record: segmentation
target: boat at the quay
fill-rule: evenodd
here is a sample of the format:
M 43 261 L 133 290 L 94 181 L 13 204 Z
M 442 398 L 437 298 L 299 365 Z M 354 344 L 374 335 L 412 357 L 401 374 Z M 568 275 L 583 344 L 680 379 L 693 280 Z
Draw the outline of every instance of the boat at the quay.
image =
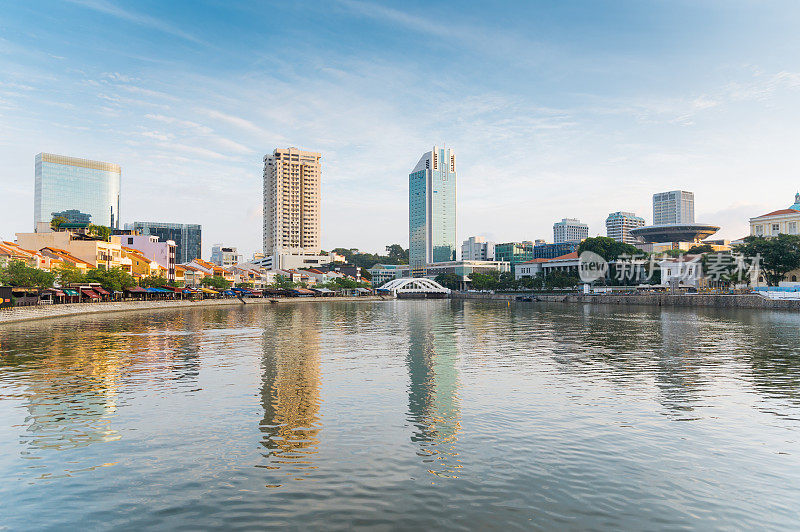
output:
M 0 522 L 7 529 L 243 529 L 289 527 L 311 529 L 485 529 L 502 522 L 507 529 L 640 529 L 793 529 L 797 523 L 797 494 L 800 488 L 799 316 L 794 312 L 747 309 L 542 304 L 486 300 L 392 300 L 376 301 L 312 301 L 302 304 L 199 306 L 140 312 L 86 315 L 0 325 Z

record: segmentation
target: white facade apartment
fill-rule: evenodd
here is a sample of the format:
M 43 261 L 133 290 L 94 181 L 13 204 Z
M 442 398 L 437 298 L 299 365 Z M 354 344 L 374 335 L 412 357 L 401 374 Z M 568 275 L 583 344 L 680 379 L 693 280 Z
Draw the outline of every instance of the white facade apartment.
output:
M 226 268 L 228 268 L 242 261 L 242 257 L 238 252 L 237 248 L 235 247 L 224 246 L 220 244 L 217 244 L 212 247 L 210 262 Z
M 264 156 L 263 186 L 263 251 L 266 256 L 282 254 L 301 255 L 320 255 L 320 218 L 321 154 L 293 148 L 282 149 L 278 148 L 270 155 Z
M 609 214 L 606 220 L 606 225 L 607 237 L 612 238 L 616 241 L 631 244 L 638 242 L 638 239 L 630 235 L 630 230 L 639 227 L 643 227 L 645 223 L 644 219 L 631 212 L 622 211 Z
M 582 223 L 579 219 L 569 218 L 564 218 L 561 222 L 557 222 L 553 225 L 554 239 L 554 243 L 576 242 L 580 242 L 588 238 L 589 229 L 587 224 Z
M 488 241 L 483 237 L 477 236 L 473 236 L 464 241 L 463 242 L 461 248 L 461 260 L 476 261 L 489 261 L 494 260 L 495 252 L 495 243 Z
M 690 224 L 695 222 L 694 201 L 694 196 L 692 192 L 676 190 L 667 192 L 659 193 L 653 195 L 653 225 L 682 224 Z

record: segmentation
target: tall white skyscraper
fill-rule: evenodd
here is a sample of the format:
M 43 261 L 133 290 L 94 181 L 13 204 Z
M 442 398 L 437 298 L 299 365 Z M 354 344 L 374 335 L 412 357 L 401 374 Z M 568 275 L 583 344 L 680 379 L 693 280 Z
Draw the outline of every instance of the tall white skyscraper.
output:
M 643 227 L 645 223 L 644 219 L 635 215 L 634 213 L 620 211 L 608 215 L 606 222 L 607 237 L 612 238 L 616 241 L 631 244 L 640 240 L 630 234 L 630 230 L 639 227 Z
M 579 242 L 588 238 L 589 229 L 587 224 L 582 223 L 579 219 L 565 218 L 560 222 L 556 222 L 553 226 L 554 236 L 554 243 Z
M 412 276 L 421 276 L 425 274 L 426 265 L 431 263 L 452 261 L 456 260 L 456 174 L 455 155 L 452 149 L 434 146 L 432 150 L 423 155 L 409 176 L 409 258 Z
M 694 203 L 694 196 L 692 192 L 676 190 L 667 192 L 659 193 L 653 195 L 653 225 L 657 226 L 671 224 L 690 224 L 695 222 Z
M 293 148 L 275 149 L 271 155 L 264 156 L 263 186 L 263 250 L 265 255 L 318 255 L 320 251 L 320 218 L 321 154 Z

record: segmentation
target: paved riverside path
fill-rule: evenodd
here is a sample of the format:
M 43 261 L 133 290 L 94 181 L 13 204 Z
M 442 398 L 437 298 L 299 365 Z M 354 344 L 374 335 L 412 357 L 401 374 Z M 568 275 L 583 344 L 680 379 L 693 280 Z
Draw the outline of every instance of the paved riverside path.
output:
M 47 319 L 88 314 L 107 313 L 159 309 L 182 308 L 197 308 L 217 306 L 233 306 L 245 304 L 240 299 L 209 299 L 197 301 L 186 300 L 148 301 L 129 301 L 113 302 L 40 305 L 0 310 L 0 324 L 42 319 Z M 359 297 L 329 297 L 285 298 L 272 299 L 268 298 L 245 298 L 246 304 L 269 304 L 274 300 L 280 304 L 306 302 L 334 301 L 338 302 L 349 301 L 378 301 L 385 299 L 378 296 L 361 296 Z

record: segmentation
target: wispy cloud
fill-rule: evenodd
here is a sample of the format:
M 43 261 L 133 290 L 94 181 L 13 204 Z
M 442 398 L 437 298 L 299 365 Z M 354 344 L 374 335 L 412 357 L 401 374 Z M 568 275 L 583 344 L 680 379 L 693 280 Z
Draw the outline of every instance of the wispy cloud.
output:
M 187 32 L 182 30 L 167 22 L 145 14 L 139 13 L 125 9 L 107 0 L 67 0 L 73 3 L 95 11 L 162 32 L 189 41 L 199 44 L 205 44 L 205 42 Z

